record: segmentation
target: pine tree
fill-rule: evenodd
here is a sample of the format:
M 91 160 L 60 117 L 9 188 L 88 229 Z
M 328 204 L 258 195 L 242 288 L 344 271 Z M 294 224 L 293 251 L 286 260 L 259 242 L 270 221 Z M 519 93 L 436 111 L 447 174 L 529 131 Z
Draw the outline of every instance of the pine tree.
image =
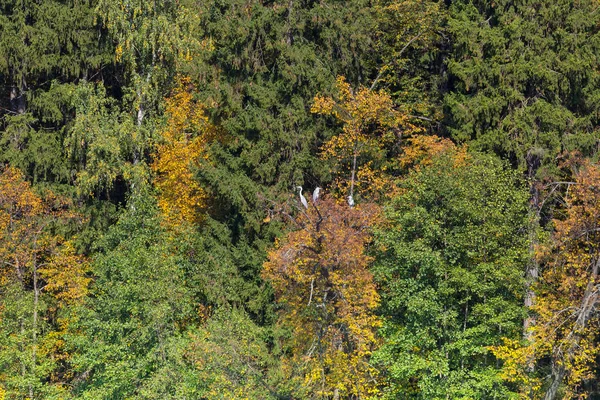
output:
M 451 3 L 448 29 L 453 39 L 453 49 L 448 61 L 448 76 L 449 92 L 444 99 L 448 114 L 448 129 L 453 138 L 461 142 L 470 141 L 478 149 L 494 152 L 510 160 L 532 180 L 556 175 L 556 157 L 564 150 L 579 150 L 588 155 L 594 154 L 598 138 L 597 128 L 600 105 L 598 98 L 600 34 L 598 22 L 597 2 L 589 0 L 579 2 L 539 0 L 516 3 L 502 0 L 497 2 L 461 1 Z

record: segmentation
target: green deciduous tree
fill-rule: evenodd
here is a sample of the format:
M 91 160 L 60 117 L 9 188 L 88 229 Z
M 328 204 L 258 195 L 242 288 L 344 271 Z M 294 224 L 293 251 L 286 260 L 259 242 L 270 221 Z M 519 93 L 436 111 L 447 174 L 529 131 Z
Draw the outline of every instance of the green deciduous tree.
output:
M 130 206 L 119 220 L 97 244 L 97 253 L 91 267 L 95 277 L 90 296 L 79 311 L 80 317 L 71 330 L 68 343 L 74 353 L 73 361 L 76 374 L 73 381 L 77 398 L 105 398 L 170 399 L 194 397 L 199 384 L 192 364 L 184 357 L 189 341 L 186 332 L 188 326 L 199 319 L 188 277 L 191 272 L 190 260 L 184 244 L 161 228 L 158 209 L 150 193 L 138 193 L 138 197 L 130 200 Z
M 495 158 L 449 149 L 407 176 L 400 184 L 399 192 L 386 207 L 387 221 L 376 234 L 377 256 L 374 272 L 381 288 L 384 343 L 375 357 L 385 371 L 389 383 L 384 393 L 390 398 L 442 399 L 447 398 L 510 398 L 510 389 L 502 383 L 497 363 L 487 347 L 499 343 L 502 337 L 520 337 L 522 318 L 523 276 L 528 254 L 528 238 L 526 232 L 528 221 L 527 192 L 514 172 L 504 171 L 506 165 Z
M 278 361 L 269 345 L 271 338 L 270 329 L 257 326 L 242 309 L 223 307 L 215 310 L 214 314 L 197 329 L 191 333 L 192 343 L 187 354 L 197 368 L 196 374 L 203 385 L 198 395 L 207 399 L 276 399 L 287 398 L 285 389 L 286 383 Z

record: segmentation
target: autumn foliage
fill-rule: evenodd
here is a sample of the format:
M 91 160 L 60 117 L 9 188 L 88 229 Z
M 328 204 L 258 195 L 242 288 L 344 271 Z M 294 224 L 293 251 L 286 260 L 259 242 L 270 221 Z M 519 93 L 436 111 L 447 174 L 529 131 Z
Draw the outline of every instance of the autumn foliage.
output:
M 270 1 L 248 0 L 0 0 L 0 400 L 78 399 L 441 400 L 600 400 L 600 0 L 368 0 Z
M 283 239 L 278 242 L 264 266 L 263 276 L 273 284 L 277 301 L 281 306 L 280 322 L 292 330 L 292 336 L 289 343 L 291 358 L 284 361 L 287 371 L 302 388 L 320 398 L 335 396 L 352 396 L 362 397 L 375 392 L 377 372 L 369 363 L 369 357 L 377 342 L 375 331 L 381 324 L 374 311 L 380 300 L 368 268 L 372 258 L 365 251 L 370 238 L 369 228 L 379 212 L 376 206 L 367 204 L 354 208 L 336 202 L 330 198 L 324 198 L 299 216 L 296 222 L 300 228 L 291 232 Z
M 69 303 L 82 298 L 86 293 L 86 289 L 89 279 L 85 278 L 85 266 L 82 258 L 76 255 L 72 244 L 59 235 L 53 234 L 48 229 L 51 224 L 79 218 L 76 214 L 70 211 L 68 202 L 47 192 L 45 198 L 35 193 L 20 171 L 9 167 L 0 174 L 0 245 L 0 261 L 2 265 L 0 284 L 18 281 L 25 286 L 29 286 L 39 271 L 45 279 L 45 290 L 56 295 L 57 299 Z
M 536 323 L 530 327 L 529 340 L 524 344 L 506 338 L 504 345 L 493 348 L 494 355 L 504 360 L 504 379 L 519 385 L 524 398 L 586 398 L 587 394 L 583 386 L 585 382 L 594 379 L 594 364 L 599 354 L 598 339 L 598 311 L 600 296 L 598 287 L 600 264 L 600 167 L 586 161 L 574 175 L 574 182 L 566 182 L 568 189 L 564 197 L 564 208 L 553 221 L 554 231 L 552 240 L 537 248 L 537 256 L 544 268 L 540 279 L 536 286 L 536 301 L 533 308 L 536 314 Z M 532 373 L 535 368 L 543 367 L 545 360 L 550 360 L 550 373 L 547 381 Z
M 208 138 L 213 132 L 205 113 L 205 108 L 193 98 L 193 87 L 188 78 L 180 78 L 179 83 L 172 94 L 166 101 L 167 123 L 162 133 L 162 139 L 156 149 L 156 157 L 152 167 L 156 175 L 154 184 L 159 193 L 158 204 L 168 224 L 175 226 L 184 221 L 190 223 L 199 221 L 199 212 L 205 201 L 205 193 L 194 178 L 194 170 L 198 167 L 200 158 L 206 158 L 205 146 Z
M 554 244 L 542 250 L 539 254 L 546 265 L 538 290 L 538 299 L 535 308 L 539 316 L 538 324 L 534 329 L 535 336 L 534 343 L 537 349 L 537 356 L 551 355 L 553 380 L 551 385 L 558 387 L 562 380 L 566 380 L 566 397 L 577 397 L 581 392 L 581 386 L 584 381 L 594 377 L 592 368 L 599 353 L 598 334 L 600 295 L 599 291 L 600 253 L 600 168 L 596 164 L 586 163 L 575 175 L 575 182 L 571 185 L 565 197 L 566 207 L 563 217 L 555 220 Z
M 42 196 L 34 192 L 19 170 L 9 167 L 0 172 L 0 293 L 9 298 L 8 302 L 0 306 L 0 325 L 3 332 L 19 344 L 19 351 L 0 348 L 0 355 L 4 356 L 3 351 L 8 350 L 16 356 L 12 363 L 5 363 L 0 376 L 7 373 L 12 377 L 6 380 L 9 391 L 22 389 L 32 395 L 37 394 L 36 386 L 42 380 L 47 380 L 60 390 L 62 386 L 61 381 L 66 373 L 65 368 L 69 355 L 64 347 L 63 337 L 70 322 L 61 311 L 82 301 L 86 295 L 89 282 L 87 260 L 76 252 L 71 242 L 53 231 L 56 225 L 81 218 L 71 211 L 69 202 L 49 192 Z M 15 314 L 20 315 L 20 324 L 16 326 L 8 323 Z
M 423 129 L 413 123 L 407 113 L 397 110 L 390 95 L 384 91 L 373 91 L 365 87 L 360 87 L 355 91 L 343 76 L 337 78 L 337 95 L 333 97 L 316 96 L 311 111 L 322 115 L 332 115 L 343 123 L 342 132 L 324 143 L 321 154 L 322 158 L 333 161 L 335 178 L 334 186 L 339 193 L 353 195 L 357 193 L 377 197 L 389 189 L 391 168 L 397 167 L 397 163 L 387 163 L 393 150 L 392 149 L 402 138 L 423 132 Z

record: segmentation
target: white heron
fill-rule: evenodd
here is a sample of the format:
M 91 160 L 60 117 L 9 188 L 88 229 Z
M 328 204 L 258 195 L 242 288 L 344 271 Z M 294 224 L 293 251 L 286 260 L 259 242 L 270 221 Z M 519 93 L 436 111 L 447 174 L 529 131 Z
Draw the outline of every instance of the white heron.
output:
M 299 191 L 300 200 L 303 206 L 307 209 L 308 209 L 308 204 L 306 199 L 302 194 L 302 190 L 303 190 L 301 186 L 297 186 L 297 188 Z
M 312 195 L 313 204 L 314 203 L 316 203 L 319 197 L 320 192 L 321 188 L 320 187 L 316 187 Z
M 350 207 L 353 207 L 355 203 L 354 202 L 353 196 L 351 195 L 350 194 L 347 198 L 348 203 Z

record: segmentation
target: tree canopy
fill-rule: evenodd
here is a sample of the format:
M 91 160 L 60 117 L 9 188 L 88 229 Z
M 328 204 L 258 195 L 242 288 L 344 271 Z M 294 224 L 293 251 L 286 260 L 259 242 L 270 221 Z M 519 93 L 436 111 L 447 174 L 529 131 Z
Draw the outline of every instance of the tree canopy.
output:
M 592 399 L 600 396 L 599 313 L 598 159 L 600 112 L 600 3 L 596 0 L 346 0 L 177 0 L 0 0 L 0 400 L 9 399 L 531 399 Z

